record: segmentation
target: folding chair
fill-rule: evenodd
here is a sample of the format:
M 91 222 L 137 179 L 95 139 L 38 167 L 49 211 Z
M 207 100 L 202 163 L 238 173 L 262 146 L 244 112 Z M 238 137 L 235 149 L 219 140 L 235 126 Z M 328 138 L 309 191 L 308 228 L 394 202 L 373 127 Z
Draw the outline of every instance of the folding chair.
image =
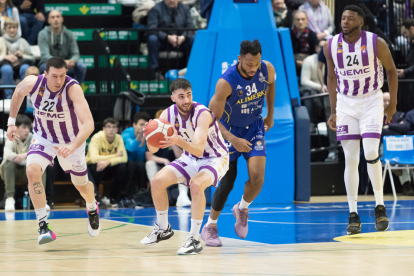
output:
M 389 172 L 392 188 L 394 199 L 396 202 L 397 197 L 394 183 L 391 170 L 396 170 L 407 169 L 411 170 L 414 169 L 414 148 L 413 143 L 414 139 L 414 135 L 401 135 L 397 136 L 384 136 L 383 141 L 383 161 L 384 165 L 383 180 L 383 184 L 384 184 L 387 171 Z

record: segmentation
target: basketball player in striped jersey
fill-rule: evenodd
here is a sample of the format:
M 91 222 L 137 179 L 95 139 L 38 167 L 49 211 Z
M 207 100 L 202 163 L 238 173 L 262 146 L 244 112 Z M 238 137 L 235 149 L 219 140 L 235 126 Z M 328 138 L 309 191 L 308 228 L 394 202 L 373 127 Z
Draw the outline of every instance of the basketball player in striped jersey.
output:
M 43 75 L 35 76 L 27 76 L 16 88 L 11 101 L 10 112 L 8 123 L 7 137 L 11 140 L 15 139 L 17 131 L 15 124 L 16 117 L 23 100 L 29 94 L 34 107 L 34 133 L 32 142 L 27 155 L 27 166 L 26 171 L 28 179 L 28 188 L 39 224 L 39 232 L 38 243 L 43 244 L 53 241 L 57 238 L 47 220 L 46 207 L 46 199 L 41 177 L 47 166 L 51 165 L 56 155 L 63 170 L 71 175 L 72 182 L 86 201 L 88 218 L 87 230 L 93 238 L 100 233 L 100 222 L 99 211 L 94 196 L 94 185 L 88 180 L 85 156 L 85 142 L 94 130 L 94 122 L 90 110 L 83 93 L 82 89 L 76 80 L 66 76 L 67 66 L 64 59 L 57 57 L 52 57 L 46 63 L 46 69 Z
M 364 23 L 364 12 L 359 6 L 351 5 L 344 8 L 341 20 L 342 32 L 329 40 L 324 47 L 324 52 L 328 66 L 328 87 L 331 107 L 331 115 L 328 121 L 329 127 L 337 132 L 337 140 L 341 142 L 344 151 L 346 164 L 344 177 L 350 211 L 349 224 L 347 228 L 347 234 L 356 234 L 361 232 L 361 223 L 357 208 L 357 200 L 359 180 L 358 168 L 361 137 L 368 168 L 368 173 L 372 183 L 376 201 L 375 214 L 375 228 L 379 231 L 387 231 L 389 224 L 383 198 L 382 169 L 379 160 L 379 147 L 385 111 L 385 122 L 389 123 L 396 111 L 398 82 L 396 68 L 388 47 L 384 40 L 380 38 L 375 34 L 361 30 Z M 381 88 L 384 81 L 383 66 L 386 70 L 391 98 L 390 103 L 384 110 Z
M 194 255 L 202 251 L 199 233 L 203 219 L 206 203 L 204 190 L 212 185 L 216 187 L 222 177 L 226 174 L 229 164 L 229 153 L 219 129 L 216 117 L 207 107 L 192 101 L 191 83 L 185 79 L 180 78 L 173 81 L 170 86 L 172 101 L 176 103 L 162 112 L 160 118 L 168 121 L 174 125 L 174 134 L 166 138 L 165 142 L 160 142 L 162 148 L 167 148 L 173 145 L 181 147 L 184 151 L 181 157 L 163 168 L 151 180 L 151 188 L 153 201 L 157 212 L 157 222 L 154 229 L 148 236 L 141 240 L 141 244 L 151 245 L 170 238 L 174 235 L 168 222 L 168 202 L 167 187 L 179 183 L 190 187 L 192 199 L 191 212 L 191 227 L 189 235 L 182 248 L 178 250 L 177 255 Z M 147 143 L 149 151 L 156 153 L 159 149 Z

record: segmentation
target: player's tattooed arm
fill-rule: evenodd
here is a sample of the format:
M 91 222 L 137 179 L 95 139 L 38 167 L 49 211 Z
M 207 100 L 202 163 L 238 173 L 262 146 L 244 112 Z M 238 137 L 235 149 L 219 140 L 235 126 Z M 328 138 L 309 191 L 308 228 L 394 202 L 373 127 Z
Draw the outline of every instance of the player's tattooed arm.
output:
M 36 194 L 40 194 L 43 193 L 43 185 L 39 182 L 35 182 L 33 185 L 34 190 Z

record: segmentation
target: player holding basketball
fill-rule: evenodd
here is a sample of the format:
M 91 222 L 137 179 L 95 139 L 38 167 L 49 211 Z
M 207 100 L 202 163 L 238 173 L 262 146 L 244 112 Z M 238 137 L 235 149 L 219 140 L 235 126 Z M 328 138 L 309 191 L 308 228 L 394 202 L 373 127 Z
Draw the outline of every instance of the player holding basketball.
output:
M 179 183 L 189 186 L 192 198 L 191 213 L 191 228 L 190 233 L 182 248 L 177 251 L 178 255 L 198 254 L 202 249 L 199 234 L 206 205 L 204 190 L 211 185 L 216 186 L 228 170 L 229 160 L 228 150 L 219 129 L 218 123 L 213 113 L 204 106 L 192 100 L 191 84 L 187 80 L 180 78 L 173 81 L 170 86 L 172 101 L 176 103 L 163 111 L 160 117 L 174 125 L 174 134 L 160 142 L 161 148 L 167 148 L 173 145 L 181 147 L 184 151 L 181 157 L 163 168 L 151 180 L 151 186 L 152 196 L 157 213 L 157 222 L 153 231 L 141 241 L 142 244 L 151 245 L 170 238 L 174 234 L 168 222 L 168 202 L 167 187 Z M 149 149 L 153 154 L 159 149 L 147 143 Z
M 27 166 L 26 171 L 28 179 L 28 187 L 31 199 L 33 203 L 39 224 L 39 232 L 38 243 L 43 244 L 53 241 L 57 238 L 47 221 L 46 206 L 46 198 L 41 178 L 47 166 L 51 164 L 56 155 L 63 170 L 70 174 L 73 183 L 87 203 L 88 223 L 87 228 L 89 233 L 93 238 L 100 233 L 100 222 L 99 211 L 94 196 L 94 186 L 88 179 L 85 158 L 85 142 L 94 130 L 94 122 L 88 105 L 85 99 L 82 89 L 76 80 L 66 76 L 67 66 L 64 59 L 57 57 L 52 57 L 46 63 L 46 71 L 40 76 L 28 76 L 17 86 L 12 98 L 8 123 L 7 136 L 11 141 L 15 139 L 17 131 L 15 124 L 16 117 L 23 100 L 29 94 L 34 107 L 34 133 L 32 142 L 27 155 Z
M 380 89 L 383 84 L 383 65 L 386 70 L 391 98 L 389 105 L 385 109 L 386 123 L 390 122 L 396 111 L 398 82 L 396 68 L 388 47 L 384 40 L 380 38 L 375 34 L 360 30 L 364 23 L 364 12 L 359 6 L 351 5 L 344 8 L 341 20 L 342 33 L 333 37 L 324 45 L 324 54 L 328 62 L 328 87 L 331 107 L 331 115 L 328 121 L 329 127 L 337 132 L 337 140 L 341 142 L 344 151 L 346 165 L 344 177 L 350 211 L 349 224 L 347 228 L 347 234 L 356 234 L 361 232 L 361 222 L 357 210 L 357 200 L 359 180 L 358 171 L 360 144 L 361 137 L 368 168 L 368 173 L 372 183 L 376 201 L 375 214 L 375 228 L 379 231 L 387 231 L 389 224 L 383 199 L 382 170 L 379 160 L 379 147 L 384 116 L 383 97 Z
M 236 220 L 234 227 L 237 235 L 241 238 L 245 238 L 248 232 L 248 207 L 261 191 L 264 180 L 266 157 L 266 151 L 264 135 L 274 124 L 273 118 L 275 91 L 275 69 L 270 62 L 261 60 L 261 46 L 258 40 L 251 41 L 246 40 L 241 42 L 240 53 L 237 64 L 228 69 L 217 82 L 215 94 L 210 101 L 209 107 L 220 120 L 219 126 L 224 138 L 231 144 L 229 149 L 230 159 L 229 170 L 214 193 L 210 215 L 207 223 L 203 228 L 201 236 L 207 246 L 222 246 L 221 240 L 218 236 L 217 221 L 220 214 L 234 185 L 237 174 L 237 161 L 242 153 L 247 162 L 249 177 L 245 185 L 244 192 L 240 202 L 235 205 L 232 210 Z M 265 97 L 267 106 L 267 115 L 263 120 L 261 115 Z

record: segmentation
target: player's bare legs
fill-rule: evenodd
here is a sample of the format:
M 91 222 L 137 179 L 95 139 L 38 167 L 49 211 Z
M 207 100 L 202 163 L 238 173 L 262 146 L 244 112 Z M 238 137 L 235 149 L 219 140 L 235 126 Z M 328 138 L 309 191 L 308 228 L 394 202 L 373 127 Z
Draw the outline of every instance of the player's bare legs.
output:
M 101 218 L 100 218 L 98 205 L 95 199 L 94 192 L 94 186 L 92 182 L 88 180 L 88 175 L 78 176 L 71 174 L 71 178 L 74 185 L 86 202 L 86 206 L 88 217 L 88 224 L 87 226 L 88 232 L 91 237 L 95 237 L 99 235 L 101 227 Z
M 86 202 L 91 204 L 92 203 L 95 201 L 94 190 L 94 186 L 92 182 L 91 181 L 87 181 L 89 182 L 85 185 L 74 185 Z
M 192 219 L 197 220 L 203 220 L 204 215 L 206 206 L 205 189 L 211 186 L 212 181 L 211 176 L 202 171 L 195 175 L 192 179 L 190 183 L 190 189 L 192 200 L 191 211 L 191 215 Z M 197 234 L 198 236 L 198 231 Z
M 51 228 L 48 224 L 47 218 L 46 203 L 46 197 L 42 181 L 42 174 L 43 174 L 41 165 L 37 163 L 31 163 L 26 166 L 26 171 L 28 179 L 28 188 L 31 200 L 35 209 L 36 214 L 39 224 L 39 231 L 38 244 L 44 244 L 55 240 L 56 238 L 55 234 L 52 232 Z

